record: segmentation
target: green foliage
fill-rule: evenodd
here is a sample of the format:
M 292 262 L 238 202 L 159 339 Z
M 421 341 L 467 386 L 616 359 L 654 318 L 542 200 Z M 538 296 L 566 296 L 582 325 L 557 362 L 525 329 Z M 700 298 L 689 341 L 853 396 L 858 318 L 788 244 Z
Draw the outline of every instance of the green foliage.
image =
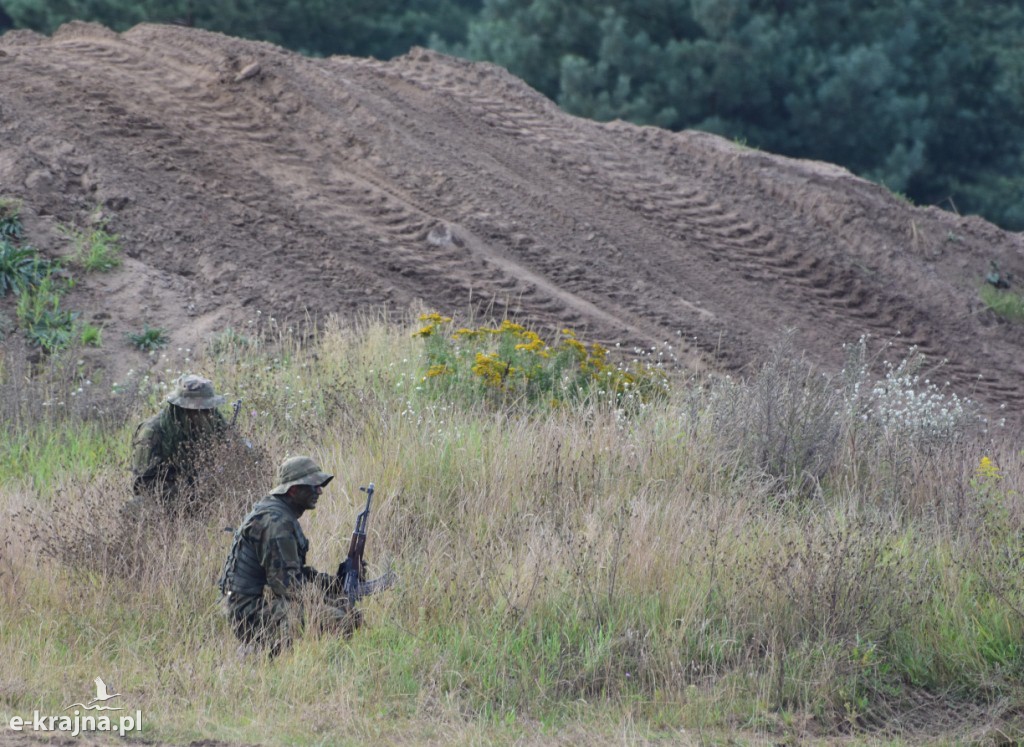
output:
M 61 308 L 61 298 L 72 283 L 49 272 L 35 285 L 24 290 L 19 297 L 16 308 L 16 314 L 21 327 L 32 344 L 41 348 L 48 354 L 68 348 L 72 340 L 73 326 L 78 314 Z
M 981 285 L 979 293 L 986 306 L 1001 317 L 1015 322 L 1024 321 L 1024 296 L 1011 290 L 997 288 L 989 284 Z
M 120 266 L 122 249 L 119 236 L 110 232 L 105 218 L 99 212 L 95 212 L 92 219 L 93 229 L 86 231 L 81 231 L 71 227 L 62 227 L 62 233 L 72 241 L 73 247 L 71 262 L 88 272 L 107 272 Z
M 664 373 L 655 367 L 636 363 L 628 367 L 615 365 L 608 360 L 609 350 L 596 343 L 585 345 L 568 329 L 562 331 L 561 340 L 550 346 L 538 334 L 508 320 L 495 327 L 463 328 L 451 332 L 451 318 L 432 313 L 419 317 L 427 324 L 414 334 L 425 340 L 426 368 L 422 380 L 430 392 L 461 393 L 507 403 L 516 401 L 555 406 L 564 402 L 611 401 L 620 407 L 635 409 L 667 393 Z
M 127 338 L 130 343 L 140 350 L 148 352 L 157 350 L 166 346 L 169 340 L 166 330 L 159 328 L 151 328 L 147 323 L 141 332 L 135 333 L 128 333 Z
M 82 345 L 90 347 L 102 347 L 102 327 L 84 322 L 80 329 L 79 338 Z
M 20 199 L 9 197 L 0 197 L 0 240 L 16 240 L 22 238 L 22 226 L 20 218 L 22 203 Z
M 20 216 L 22 207 L 21 201 L 15 198 L 0 198 L 0 298 L 11 292 L 17 294 L 38 284 L 51 270 L 51 264 L 38 256 L 38 252 L 31 247 L 22 245 L 23 229 Z
M 214 3 L 200 3 L 193 0 L 64 0 L 58 4 L 36 0 L 5 0 L 5 8 L 18 25 L 49 33 L 62 23 L 74 19 L 97 21 L 121 32 L 140 22 L 178 22 L 241 37 L 270 41 L 310 55 L 346 54 L 387 59 L 407 52 L 412 45 L 427 45 L 432 38 L 448 42 L 464 38 L 467 21 L 480 8 L 481 0 L 381 0 L 371 3 L 360 0 L 333 2 L 326 0 L 297 0 L 287 3 L 256 3 L 245 0 L 224 0 Z
M 9 291 L 18 294 L 37 285 L 49 274 L 52 269 L 51 263 L 39 257 L 38 253 L 34 248 L 26 246 L 19 246 L 5 238 L 0 238 L 0 297 L 5 296 Z

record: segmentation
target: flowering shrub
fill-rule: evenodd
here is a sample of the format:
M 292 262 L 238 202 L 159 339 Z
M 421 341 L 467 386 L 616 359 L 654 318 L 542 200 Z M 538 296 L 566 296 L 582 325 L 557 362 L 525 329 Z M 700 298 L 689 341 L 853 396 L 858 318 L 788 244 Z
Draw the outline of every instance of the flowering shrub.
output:
M 647 363 L 616 364 L 609 360 L 609 350 L 597 343 L 583 343 L 571 329 L 563 329 L 555 342 L 549 343 L 537 333 L 509 320 L 504 320 L 499 326 L 453 329 L 452 318 L 429 312 L 418 319 L 425 324 L 412 336 L 421 338 L 425 344 L 426 366 L 421 382 L 432 391 L 451 393 L 462 390 L 505 402 L 517 401 L 554 406 L 596 398 L 611 398 L 617 406 L 625 408 L 638 407 L 667 394 L 667 382 L 662 369 Z

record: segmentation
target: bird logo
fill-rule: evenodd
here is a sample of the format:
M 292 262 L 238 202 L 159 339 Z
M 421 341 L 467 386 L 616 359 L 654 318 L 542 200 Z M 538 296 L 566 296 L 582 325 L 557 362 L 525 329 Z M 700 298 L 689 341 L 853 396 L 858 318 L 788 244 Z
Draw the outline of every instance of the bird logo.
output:
M 94 680 L 96 687 L 96 697 L 90 700 L 88 704 L 80 703 L 75 703 L 65 708 L 65 711 L 75 707 L 80 707 L 86 710 L 120 710 L 124 707 L 103 705 L 107 701 L 120 696 L 119 692 L 108 694 L 106 685 L 100 677 L 96 677 Z

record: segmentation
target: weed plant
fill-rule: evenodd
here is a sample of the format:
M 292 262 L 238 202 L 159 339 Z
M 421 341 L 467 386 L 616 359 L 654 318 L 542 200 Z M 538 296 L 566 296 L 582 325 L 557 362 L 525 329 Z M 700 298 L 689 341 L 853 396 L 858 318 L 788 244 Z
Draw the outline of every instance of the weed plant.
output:
M 23 204 L 20 199 L 7 196 L 0 196 L 0 240 L 16 241 L 21 239 L 23 234 L 21 215 Z
M 36 284 L 25 289 L 19 297 L 16 308 L 17 318 L 28 340 L 34 345 L 49 353 L 63 350 L 70 345 L 77 314 L 60 307 L 62 298 L 72 282 L 53 273 L 48 273 Z
M 125 523 L 118 512 L 128 490 L 126 448 L 135 424 L 158 406 L 179 371 L 134 377 L 100 416 L 87 406 L 62 414 L 26 404 L 47 397 L 5 369 L 0 405 L 19 417 L 2 421 L 26 458 L 0 460 L 0 506 L 13 515 L 0 550 L 0 656 L 5 662 L 1 715 L 60 711 L 101 676 L 143 713 L 145 739 L 168 742 L 208 739 L 274 744 L 587 742 L 803 741 L 808 735 L 879 742 L 938 737 L 965 740 L 985 731 L 1022 738 L 1018 705 L 1024 696 L 1024 576 L 1020 569 L 1024 522 L 1024 458 L 1016 439 L 960 421 L 954 432 L 883 417 L 883 408 L 906 401 L 863 366 L 832 379 L 775 358 L 749 380 L 663 378 L 664 393 L 637 409 L 620 396 L 566 397 L 552 408 L 545 390 L 526 408 L 528 380 L 509 398 L 473 368 L 478 350 L 458 353 L 454 389 L 431 388 L 424 375 L 439 359 L 414 326 L 373 321 L 292 331 L 254 319 L 254 343 L 191 364 L 244 404 L 238 426 L 263 445 L 259 467 L 222 456 L 211 462 L 211 480 L 223 476 L 209 516 Z M 225 532 L 273 481 L 274 464 L 296 453 L 310 453 L 336 475 L 315 512 L 304 518 L 313 566 L 332 570 L 345 550 L 366 481 L 378 486 L 368 545 L 371 575 L 391 564 L 401 585 L 362 603 L 367 625 L 347 642 L 310 626 L 292 650 L 276 659 L 239 659 L 213 589 L 231 539 Z M 922 709 L 940 716 L 939 732 L 907 732 Z M 42 448 L 58 432 L 66 435 L 59 448 Z
M 145 352 L 154 351 L 164 348 L 168 344 L 169 340 L 166 330 L 158 327 L 154 328 L 146 324 L 141 332 L 135 333 L 128 333 L 127 338 L 130 343 L 138 349 Z
M 86 323 L 83 323 L 79 330 L 80 343 L 84 346 L 97 348 L 102 346 L 102 327 Z
M 50 270 L 50 264 L 38 256 L 37 251 L 30 247 L 17 245 L 6 237 L 0 237 L 0 297 L 4 296 L 9 292 L 19 294 L 36 286 L 46 277 Z
M 118 234 L 110 232 L 107 220 L 100 211 L 94 211 L 91 220 L 92 228 L 88 230 L 81 230 L 66 226 L 60 230 L 72 243 L 71 263 L 82 268 L 85 272 L 108 272 L 122 265 L 121 255 L 123 251 Z

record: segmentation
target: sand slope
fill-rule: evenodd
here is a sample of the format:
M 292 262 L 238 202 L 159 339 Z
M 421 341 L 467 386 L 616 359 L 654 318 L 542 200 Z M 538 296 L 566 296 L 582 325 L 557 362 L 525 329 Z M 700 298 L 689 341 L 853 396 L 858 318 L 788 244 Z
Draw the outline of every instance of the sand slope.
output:
M 187 28 L 143 24 L 119 36 L 97 25 L 74 23 L 47 37 L 19 30 L 0 37 L 0 192 L 24 198 L 26 224 L 37 245 L 50 255 L 64 250 L 59 224 L 80 224 L 100 204 L 125 242 L 129 258 L 122 271 L 86 278 L 70 303 L 109 327 L 98 366 L 131 359 L 122 334 L 150 322 L 173 330 L 175 343 L 191 345 L 228 326 L 242 327 L 258 310 L 282 320 L 387 307 L 402 312 L 416 301 L 447 314 L 483 308 L 548 328 L 573 327 L 589 339 L 631 347 L 673 342 L 690 364 L 738 370 L 762 356 L 786 328 L 811 359 L 833 368 L 841 364 L 841 345 L 866 334 L 920 346 L 962 395 L 1018 413 L 1024 403 L 1024 332 L 984 309 L 977 292 L 992 259 L 1024 281 L 1024 235 L 1004 232 L 979 219 L 916 207 L 834 165 L 776 157 L 698 132 L 675 133 L 618 122 L 602 124 L 571 117 L 501 68 L 416 50 L 391 62 L 349 58 L 308 59 L 276 47 Z

